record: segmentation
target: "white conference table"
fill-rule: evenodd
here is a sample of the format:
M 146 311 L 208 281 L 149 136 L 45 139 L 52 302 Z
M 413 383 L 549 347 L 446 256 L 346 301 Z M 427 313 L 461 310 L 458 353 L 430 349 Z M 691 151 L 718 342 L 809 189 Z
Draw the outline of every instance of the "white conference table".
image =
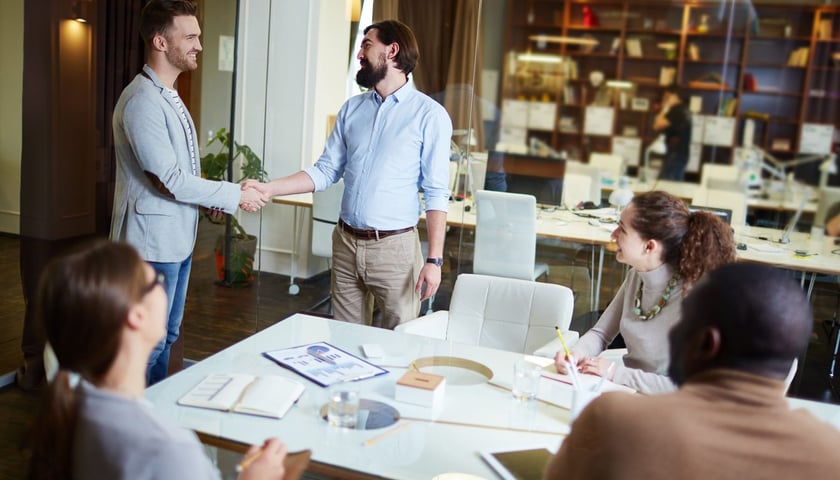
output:
M 482 363 L 493 371 L 492 383 L 510 387 L 514 362 L 525 356 L 516 353 L 471 346 L 301 314 L 296 314 L 182 371 L 147 389 L 146 396 L 159 414 L 181 426 L 222 441 L 261 444 L 266 437 L 279 436 L 288 445 L 289 451 L 312 450 L 313 469 L 346 478 L 353 472 L 335 473 L 336 468 L 384 478 L 428 480 L 443 473 L 462 472 L 489 479 L 497 477 L 478 455 L 477 451 L 540 447 L 555 451 L 569 428 L 569 409 L 542 401 L 518 402 L 508 390 L 485 382 L 477 383 L 479 375 L 451 367 L 422 367 L 421 371 L 446 374 L 445 400 L 438 410 L 395 401 L 395 384 L 414 360 L 432 356 L 458 356 Z M 319 415 L 327 400 L 327 390 L 263 357 L 261 352 L 324 340 L 360 357 L 360 344 L 377 343 L 385 350 L 382 361 L 372 361 L 389 370 L 388 374 L 356 382 L 363 399 L 375 400 L 395 407 L 403 418 L 396 425 L 410 421 L 411 425 L 369 446 L 363 443 L 393 427 L 371 430 L 349 430 L 329 426 Z M 239 372 L 288 376 L 304 383 L 306 390 L 296 405 L 280 420 L 176 405 L 176 401 L 207 375 L 219 372 Z M 542 378 L 541 395 L 556 399 L 556 403 L 571 405 L 571 386 Z
M 430 479 L 445 473 L 459 472 L 494 480 L 497 476 L 479 457 L 478 452 L 543 447 L 555 452 L 569 429 L 570 386 L 543 377 L 540 387 L 540 401 L 522 402 L 516 401 L 505 387 L 511 385 L 512 365 L 522 354 L 460 344 L 300 314 L 296 314 L 146 389 L 146 398 L 160 415 L 183 427 L 195 430 L 210 444 L 233 442 L 260 444 L 267 437 L 280 436 L 292 451 L 311 449 L 313 464 L 309 467 L 313 473 L 344 478 Z M 366 447 L 364 442 L 396 427 L 371 430 L 349 430 L 329 426 L 319 413 L 326 402 L 326 390 L 263 357 L 261 352 L 324 340 L 351 353 L 359 354 L 362 343 L 377 343 L 383 347 L 386 355 L 377 363 L 389 370 L 388 374 L 356 382 L 362 398 L 387 403 L 399 411 L 401 418 L 396 425 L 411 422 L 408 426 Z M 305 383 L 306 390 L 297 404 L 280 420 L 190 407 L 177 406 L 176 401 L 209 373 L 238 372 L 289 376 Z M 455 368 L 425 367 L 421 369 L 448 376 L 443 404 L 436 409 L 395 401 L 395 383 L 413 361 L 430 356 L 453 356 L 479 362 L 493 370 L 491 382 L 477 382 L 478 375 Z M 837 426 L 840 422 L 840 406 L 798 399 L 788 399 L 792 408 L 805 408 L 822 420 Z

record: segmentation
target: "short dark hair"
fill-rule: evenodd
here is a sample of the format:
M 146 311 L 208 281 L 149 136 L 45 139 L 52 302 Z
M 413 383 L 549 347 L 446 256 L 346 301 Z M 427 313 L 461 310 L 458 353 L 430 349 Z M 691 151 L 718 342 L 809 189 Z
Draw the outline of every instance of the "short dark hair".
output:
M 365 28 L 364 33 L 367 34 L 371 29 L 376 29 L 377 38 L 384 44 L 389 45 L 396 42 L 400 48 L 395 60 L 397 68 L 407 75 L 413 71 L 419 58 L 419 48 L 415 37 L 411 29 L 405 24 L 396 20 L 386 20 L 374 23 Z
M 140 34 L 147 48 L 149 48 L 155 35 L 159 35 L 166 36 L 173 23 L 173 18 L 179 16 L 197 16 L 197 5 L 191 0 L 152 0 L 142 9 L 140 20 Z
M 788 372 L 792 361 L 804 352 L 808 344 L 813 324 L 811 308 L 807 297 L 790 273 L 771 267 L 755 264 L 736 263 L 723 266 L 707 274 L 683 300 L 683 322 L 688 322 L 688 329 L 714 325 L 721 333 L 721 349 L 718 359 L 719 365 L 757 373 L 774 373 L 782 379 Z

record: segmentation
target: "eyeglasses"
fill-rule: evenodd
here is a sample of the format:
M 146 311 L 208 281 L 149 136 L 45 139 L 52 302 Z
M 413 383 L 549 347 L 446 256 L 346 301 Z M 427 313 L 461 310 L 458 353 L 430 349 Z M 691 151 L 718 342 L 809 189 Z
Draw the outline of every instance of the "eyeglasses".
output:
M 165 288 L 165 275 L 157 271 L 151 283 L 144 288 L 143 293 L 144 296 L 152 291 L 159 285 Z

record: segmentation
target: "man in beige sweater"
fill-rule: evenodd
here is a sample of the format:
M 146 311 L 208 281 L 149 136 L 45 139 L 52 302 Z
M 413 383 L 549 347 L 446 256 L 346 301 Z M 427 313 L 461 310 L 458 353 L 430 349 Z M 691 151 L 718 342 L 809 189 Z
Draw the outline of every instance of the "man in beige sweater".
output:
M 593 401 L 575 422 L 571 432 L 547 466 L 546 479 L 683 479 L 834 478 L 840 471 L 840 432 L 802 410 L 790 410 L 785 399 L 785 379 L 795 358 L 805 352 L 813 322 L 808 300 L 796 283 L 779 270 L 752 264 L 731 264 L 714 271 L 697 283 L 682 303 L 683 318 L 670 332 L 670 376 L 681 388 L 675 393 L 650 396 L 608 393 Z

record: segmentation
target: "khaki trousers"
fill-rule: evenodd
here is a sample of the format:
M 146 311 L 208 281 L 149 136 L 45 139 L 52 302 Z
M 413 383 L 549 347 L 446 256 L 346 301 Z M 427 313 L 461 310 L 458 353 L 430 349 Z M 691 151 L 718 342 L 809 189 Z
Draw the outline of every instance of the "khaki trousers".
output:
M 423 262 L 418 232 L 416 228 L 411 231 L 375 240 L 360 240 L 336 226 L 332 235 L 333 250 L 331 284 L 335 319 L 372 326 L 374 305 L 382 312 L 382 324 L 377 326 L 392 329 L 400 323 L 417 317 L 420 309 L 420 296 L 414 292 Z

